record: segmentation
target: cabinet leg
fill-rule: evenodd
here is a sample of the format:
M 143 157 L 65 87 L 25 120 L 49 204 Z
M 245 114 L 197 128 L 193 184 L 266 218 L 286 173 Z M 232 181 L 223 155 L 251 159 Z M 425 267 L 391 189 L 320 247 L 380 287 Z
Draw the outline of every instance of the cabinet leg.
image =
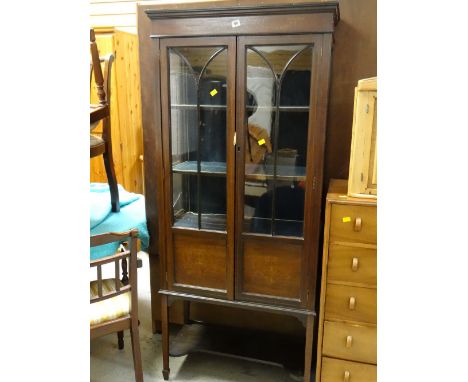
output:
M 161 295 L 161 301 L 162 323 L 161 321 L 162 329 L 162 341 L 163 363 L 163 371 L 162 371 L 164 379 L 167 380 L 169 379 L 170 368 L 169 367 L 169 334 L 168 311 L 168 297 L 165 295 Z
M 313 351 L 314 323 L 314 317 L 311 315 L 307 316 L 306 329 L 306 335 L 305 354 L 304 377 L 304 382 L 312 382 L 312 373 L 311 371 L 312 367 L 312 360 L 313 356 L 312 351 Z
M 117 331 L 118 345 L 118 349 L 121 350 L 124 348 L 124 333 L 123 331 L 119 331 L 118 333 Z
M 184 324 L 189 324 L 190 322 L 190 301 L 184 301 Z
M 161 334 L 162 332 L 162 328 L 161 321 L 159 320 L 154 320 L 153 318 L 152 323 L 152 333 L 155 334 Z

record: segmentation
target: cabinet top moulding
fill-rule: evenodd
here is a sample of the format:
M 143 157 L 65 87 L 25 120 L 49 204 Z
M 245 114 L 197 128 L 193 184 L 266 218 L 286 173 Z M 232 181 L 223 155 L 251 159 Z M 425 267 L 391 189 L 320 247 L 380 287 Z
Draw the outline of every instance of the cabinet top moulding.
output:
M 260 4 L 256 1 L 249 0 L 243 1 L 231 1 L 224 1 L 161 3 L 152 4 L 142 3 L 138 5 L 140 21 L 143 14 L 154 22 L 148 34 L 152 37 L 162 37 L 218 35 L 238 35 L 261 34 L 332 33 L 340 17 L 339 12 L 339 4 L 335 1 L 316 2 L 283 0 L 279 1 L 271 0 Z
M 260 4 L 256 1 L 240 1 L 233 3 L 233 1 L 220 1 L 188 3 L 187 2 L 171 3 L 166 4 L 162 3 L 155 4 L 154 8 L 145 11 L 151 19 L 180 18 L 207 17 L 220 17 L 238 15 L 252 16 L 268 14 L 279 14 L 283 15 L 287 14 L 308 13 L 333 12 L 335 25 L 340 19 L 338 1 L 321 2 L 299 1 L 287 1 L 283 0 L 280 2 L 272 2 Z M 184 8 L 179 8 L 182 4 Z

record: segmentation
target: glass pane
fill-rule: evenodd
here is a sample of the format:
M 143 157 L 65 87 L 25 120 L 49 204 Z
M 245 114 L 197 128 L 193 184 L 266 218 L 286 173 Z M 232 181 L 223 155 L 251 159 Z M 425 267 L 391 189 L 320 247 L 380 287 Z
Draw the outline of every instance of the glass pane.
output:
M 300 45 L 290 46 L 255 46 L 247 48 L 247 80 L 246 111 L 247 119 L 245 123 L 247 131 L 246 138 L 244 217 L 244 230 L 248 232 L 287 236 L 303 236 L 304 204 L 309 110 L 312 57 L 312 46 Z
M 180 227 L 226 231 L 226 96 L 227 50 L 223 47 L 181 47 L 169 49 L 170 81 L 170 91 L 172 167 L 174 226 Z

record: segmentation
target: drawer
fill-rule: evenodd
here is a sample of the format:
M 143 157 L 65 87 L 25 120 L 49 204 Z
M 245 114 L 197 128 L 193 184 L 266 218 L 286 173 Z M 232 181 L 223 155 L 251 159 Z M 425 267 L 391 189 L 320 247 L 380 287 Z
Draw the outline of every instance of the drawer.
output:
M 330 242 L 352 242 L 377 244 L 377 230 L 376 207 L 372 206 L 345 205 L 337 204 L 333 204 L 331 213 L 330 230 Z
M 322 357 L 321 382 L 377 382 L 377 366 L 365 364 L 355 362 L 340 360 L 326 357 Z
M 347 360 L 377 364 L 377 328 L 350 324 L 338 322 L 334 322 L 324 321 L 323 344 L 322 354 L 325 356 L 335 357 Z
M 377 323 L 377 290 L 369 288 L 353 287 L 343 285 L 327 284 L 325 307 L 325 319 L 328 320 L 332 319 L 354 321 L 366 323 Z
M 327 281 L 363 283 L 369 286 L 377 287 L 377 250 L 375 249 L 354 247 L 334 244 L 330 244 L 329 249 Z

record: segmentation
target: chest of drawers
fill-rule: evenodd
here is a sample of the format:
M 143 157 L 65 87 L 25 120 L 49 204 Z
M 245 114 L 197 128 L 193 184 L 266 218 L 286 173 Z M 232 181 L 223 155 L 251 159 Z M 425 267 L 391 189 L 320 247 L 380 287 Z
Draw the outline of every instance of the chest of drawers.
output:
M 373 199 L 360 199 L 347 196 L 347 182 L 343 180 L 331 180 L 326 205 L 319 323 L 317 347 L 318 351 L 317 361 L 316 382 L 375 382 L 377 378 L 377 209 L 377 201 Z

